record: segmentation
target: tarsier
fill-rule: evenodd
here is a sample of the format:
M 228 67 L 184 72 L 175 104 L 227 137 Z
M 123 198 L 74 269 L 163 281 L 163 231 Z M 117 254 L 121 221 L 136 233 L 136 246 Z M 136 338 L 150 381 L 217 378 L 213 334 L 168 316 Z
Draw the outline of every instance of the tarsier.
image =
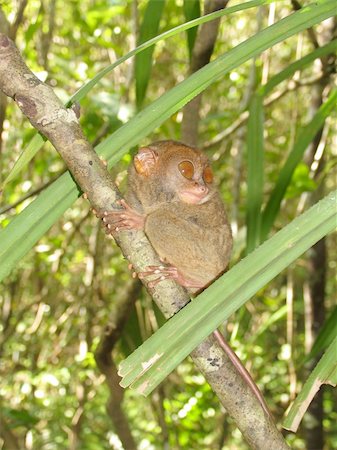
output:
M 142 279 L 150 277 L 148 285 L 152 287 L 159 282 L 168 279 L 174 280 L 193 294 L 199 293 L 224 272 L 229 262 L 232 246 L 232 235 L 223 204 L 213 179 L 213 174 L 206 155 L 199 150 L 174 141 L 160 141 L 139 149 L 128 171 L 128 189 L 124 200 L 120 202 L 124 209 L 117 211 L 105 211 L 99 214 L 109 235 L 120 231 L 134 229 L 143 230 L 164 264 L 157 266 L 151 266 L 137 275 Z M 222 348 L 258 398 L 264 410 L 268 412 L 262 396 L 254 382 L 233 351 L 224 340 L 220 332 L 216 330 L 214 335 Z

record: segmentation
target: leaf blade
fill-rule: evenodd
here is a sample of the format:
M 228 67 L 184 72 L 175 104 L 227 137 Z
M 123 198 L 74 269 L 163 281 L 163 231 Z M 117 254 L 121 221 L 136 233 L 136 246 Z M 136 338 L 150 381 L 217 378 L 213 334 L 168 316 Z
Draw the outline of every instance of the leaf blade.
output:
M 247 130 L 247 197 L 246 208 L 247 238 L 246 252 L 249 253 L 259 244 L 261 220 L 261 211 L 263 195 L 264 169 L 264 151 L 263 134 L 264 130 L 263 97 L 255 93 L 251 100 L 249 108 L 249 116 Z
M 139 110 L 144 100 L 152 69 L 152 58 L 154 50 L 154 46 L 151 47 L 136 55 L 135 60 L 136 97 L 137 107 Z M 157 34 L 161 17 L 165 6 L 165 0 L 149 0 L 146 7 L 142 23 L 140 29 L 139 44 L 143 43 L 151 39 Z
M 262 214 L 261 233 L 261 242 L 263 242 L 267 237 L 273 225 L 281 205 L 281 203 L 296 167 L 301 160 L 306 149 L 316 134 L 323 125 L 325 120 L 328 116 L 335 106 L 337 98 L 337 88 L 330 95 L 328 99 L 319 109 L 313 118 L 303 129 L 293 147 L 284 165 L 281 170 L 276 184 L 264 209 Z
M 188 21 L 192 20 L 200 16 L 201 12 L 200 5 L 200 0 L 184 0 L 183 4 L 183 8 L 185 19 Z M 187 30 L 187 43 L 189 54 L 190 60 L 191 58 L 193 49 L 197 34 L 198 30 L 198 27 L 195 27 Z
M 308 378 L 301 391 L 292 405 L 283 423 L 283 427 L 291 431 L 296 432 L 305 412 L 309 406 L 314 396 L 320 388 L 322 384 L 331 384 L 332 386 L 336 386 L 337 380 L 337 362 L 336 358 L 337 344 L 337 336 L 335 338 L 326 351 Z

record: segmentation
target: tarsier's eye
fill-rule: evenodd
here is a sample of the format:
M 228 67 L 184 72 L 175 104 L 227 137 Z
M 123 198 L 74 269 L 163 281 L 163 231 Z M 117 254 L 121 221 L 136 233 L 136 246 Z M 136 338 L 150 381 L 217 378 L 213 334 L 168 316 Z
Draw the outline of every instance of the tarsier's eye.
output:
M 182 162 L 178 164 L 178 168 L 181 174 L 186 178 L 190 180 L 193 178 L 194 174 L 194 168 L 193 164 L 189 161 L 182 161 Z
M 203 174 L 203 180 L 207 183 L 209 184 L 213 182 L 213 174 L 212 169 L 208 166 L 204 169 Z

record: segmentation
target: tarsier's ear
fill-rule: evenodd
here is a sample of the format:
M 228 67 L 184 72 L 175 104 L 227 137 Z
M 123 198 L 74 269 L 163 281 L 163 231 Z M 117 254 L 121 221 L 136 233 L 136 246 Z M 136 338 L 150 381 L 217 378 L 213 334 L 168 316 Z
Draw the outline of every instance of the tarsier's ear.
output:
M 158 159 L 158 155 L 156 151 L 149 147 L 141 147 L 134 158 L 134 166 L 138 174 L 148 176 L 152 173 L 156 165 Z

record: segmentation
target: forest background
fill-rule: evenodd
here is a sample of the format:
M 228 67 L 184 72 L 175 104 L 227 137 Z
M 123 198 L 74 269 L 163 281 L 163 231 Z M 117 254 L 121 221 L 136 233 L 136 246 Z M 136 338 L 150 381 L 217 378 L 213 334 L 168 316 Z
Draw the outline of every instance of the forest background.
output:
M 137 392 L 119 387 L 115 366 L 163 324 L 165 319 L 138 282 L 132 279 L 119 248 L 105 237 L 98 220 L 91 214 L 87 200 L 80 198 L 61 216 L 4 277 L 0 295 L 2 320 L 0 383 L 1 420 L 0 439 L 3 449 L 89 449 L 122 448 L 155 449 L 159 448 L 248 449 L 236 425 L 189 358 L 179 365 L 151 395 L 144 399 Z M 297 33 L 214 80 L 204 96 L 193 101 L 135 142 L 139 145 L 166 138 L 198 144 L 210 157 L 231 222 L 235 243 L 232 266 L 264 240 L 272 227 L 272 235 L 336 187 L 336 120 L 334 84 L 336 61 L 336 18 L 330 19 Z M 131 1 L 69 2 L 27 0 L 0 3 L 0 31 L 15 41 L 26 63 L 40 79 L 50 85 L 63 102 L 106 67 L 147 39 L 199 16 L 204 9 L 211 11 L 238 3 L 221 1 Z M 252 300 L 230 317 L 222 329 L 258 384 L 278 424 L 336 333 L 336 236 L 329 234 L 257 293 Z M 200 68 L 262 30 L 309 3 L 281 1 L 231 14 L 218 21 L 182 32 L 157 43 L 155 47 L 115 67 L 81 98 L 81 125 L 88 140 L 96 146 L 152 102 Z M 12 101 L 0 93 L 0 180 L 3 187 L 0 210 L 2 230 L 65 172 L 65 163 L 48 141 L 37 153 L 28 146 L 36 132 Z M 331 387 L 323 387 L 315 397 L 297 433 L 285 433 L 286 440 L 292 449 L 331 449 L 337 446 L 336 394 Z M 125 185 L 126 170 L 136 145 L 110 169 L 122 192 Z M 334 44 L 331 50 L 293 68 L 291 64 L 323 46 Z M 24 149 L 27 159 L 16 172 L 10 172 Z M 13 242 L 22 247 L 21 238 L 12 227 Z M 279 203 L 273 220 L 267 205 Z M 278 183 L 282 172 L 290 179 L 281 188 Z M 277 79 L 288 67 L 289 73 Z

